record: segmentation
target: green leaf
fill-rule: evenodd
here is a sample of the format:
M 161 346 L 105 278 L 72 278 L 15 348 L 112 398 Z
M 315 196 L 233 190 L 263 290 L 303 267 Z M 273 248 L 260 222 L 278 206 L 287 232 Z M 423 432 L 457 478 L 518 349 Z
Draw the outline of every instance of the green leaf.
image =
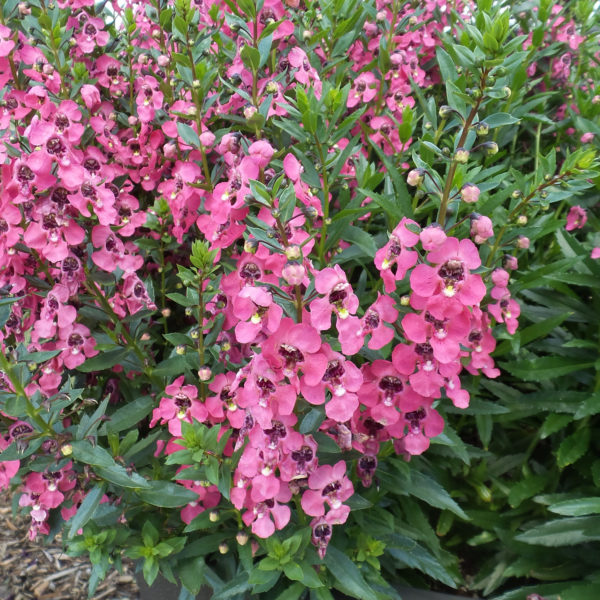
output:
M 540 439 L 545 439 L 550 435 L 566 427 L 569 423 L 573 421 L 573 416 L 569 414 L 550 413 L 546 418 L 539 431 Z
M 438 46 L 436 49 L 436 57 L 440 68 L 440 72 L 442 76 L 442 81 L 448 81 L 446 80 L 454 81 L 458 78 L 458 74 L 455 67 L 454 62 L 448 53 L 442 48 Z
M 550 511 L 561 515 L 570 516 L 582 516 L 592 514 L 600 514 L 600 497 L 586 497 L 558 502 L 553 504 L 548 507 Z
M 578 460 L 587 452 L 590 441 L 590 428 L 583 428 L 564 439 L 561 443 L 557 453 L 557 461 L 558 465 L 561 469 L 569 465 L 574 463 Z
M 117 364 L 121 363 L 129 353 L 129 348 L 118 348 L 118 349 L 102 352 L 93 357 L 89 358 L 83 363 L 77 367 L 77 370 L 86 373 L 105 370 L 111 368 Z
M 157 560 L 153 557 L 149 557 L 145 559 L 143 566 L 143 575 L 146 582 L 150 587 L 153 583 L 158 575 L 159 569 L 159 565 Z
M 367 257 L 374 257 L 377 251 L 377 247 L 373 237 L 363 229 L 350 225 L 344 229 L 342 236 L 343 241 L 350 242 L 360 248 Z
M 541 475 L 533 475 L 516 483 L 510 490 L 508 497 L 509 504 L 512 508 L 516 508 L 525 500 L 541 492 L 544 488 L 547 482 L 547 478 Z
M 317 408 L 313 408 L 304 416 L 301 422 L 299 429 L 300 433 L 307 434 L 317 430 L 320 425 L 324 419 L 325 415 L 323 411 Z
M 499 112 L 501 113 L 496 113 L 489 116 L 485 117 L 485 122 L 489 127 L 490 129 L 507 125 L 511 125 L 519 122 L 520 120 L 507 113 Z
M 573 545 L 590 541 L 600 540 L 600 517 L 576 517 L 554 520 L 533 528 L 523 533 L 516 536 L 516 540 L 529 544 L 548 546 L 564 546 Z
M 179 563 L 177 570 L 179 576 L 184 587 L 194 594 L 198 594 L 204 583 L 204 578 L 203 574 L 205 563 L 203 557 L 196 557 Z
M 292 561 L 287 563 L 283 567 L 284 573 L 288 579 L 296 581 L 301 581 L 303 577 L 303 573 L 302 569 L 298 563 Z
M 169 508 L 176 508 L 198 500 L 198 495 L 194 492 L 180 485 L 171 482 L 156 480 L 147 482 L 150 489 L 137 490 L 137 495 L 144 501 L 155 506 Z
M 82 528 L 93 516 L 105 492 L 105 483 L 101 483 L 95 485 L 88 493 L 82 502 L 76 513 L 70 521 L 71 525 L 67 537 L 71 538 L 76 535 L 78 530 Z
M 298 582 L 293 584 L 287 588 L 277 596 L 275 600 L 297 600 L 301 596 L 305 589 L 305 586 L 301 583 Z
M 361 600 L 377 600 L 377 596 L 370 586 L 366 583 L 356 565 L 346 554 L 330 544 L 324 559 L 325 564 L 337 581 L 338 585 L 336 585 L 341 591 Z
M 552 357 L 545 357 L 529 360 L 521 360 L 502 364 L 501 366 L 515 376 L 526 381 L 541 381 L 563 376 L 575 371 L 586 369 L 594 366 L 595 362 L 583 362 L 579 359 L 554 356 Z
M 407 482 L 407 493 L 416 497 L 435 507 L 449 510 L 464 520 L 470 520 L 467 515 L 440 484 L 425 474 L 415 471 L 411 473 L 409 484 Z
M 113 414 L 109 416 L 109 420 L 105 424 L 101 431 L 116 433 L 127 429 L 143 420 L 150 412 L 154 406 L 154 400 L 149 396 L 143 396 L 128 403 L 116 410 Z
M 199 137 L 195 130 L 190 126 L 181 122 L 177 122 L 177 128 L 179 136 L 186 144 L 191 146 L 194 148 L 199 148 L 201 144 Z

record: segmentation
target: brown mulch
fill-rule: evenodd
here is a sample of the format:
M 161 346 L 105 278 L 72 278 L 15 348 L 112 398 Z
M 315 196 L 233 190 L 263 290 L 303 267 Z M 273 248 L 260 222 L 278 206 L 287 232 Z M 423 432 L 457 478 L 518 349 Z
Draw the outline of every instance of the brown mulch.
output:
M 10 499 L 7 493 L 0 493 L 0 600 L 83 600 L 87 598 L 87 585 L 90 573 L 90 563 L 82 558 L 73 558 L 64 554 L 60 538 L 58 535 L 51 544 L 45 544 L 42 536 L 32 543 L 28 537 L 28 523 L 26 518 L 13 517 Z M 138 600 L 138 588 L 135 582 L 132 563 L 125 563 L 122 574 L 112 570 L 105 580 L 99 584 L 93 600 Z

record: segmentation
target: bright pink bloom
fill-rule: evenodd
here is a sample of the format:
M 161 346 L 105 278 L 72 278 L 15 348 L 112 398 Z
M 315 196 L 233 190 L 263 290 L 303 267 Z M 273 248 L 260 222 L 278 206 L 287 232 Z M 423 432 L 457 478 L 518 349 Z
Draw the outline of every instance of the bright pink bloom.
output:
M 567 223 L 565 229 L 568 231 L 570 231 L 583 228 L 587 220 L 587 213 L 585 209 L 578 205 L 571 207 L 567 216 Z
M 331 325 L 331 315 L 334 311 L 340 320 L 346 319 L 351 314 L 355 313 L 359 304 L 358 297 L 353 293 L 345 273 L 338 264 L 334 268 L 328 267 L 317 273 L 315 277 L 315 290 L 326 297 L 315 299 L 311 304 L 311 324 L 320 331 L 329 329 Z
M 325 509 L 324 504 L 326 503 L 333 509 L 339 509 L 344 501 L 348 499 L 355 492 L 352 483 L 346 476 L 346 462 L 340 461 L 333 466 L 329 465 L 324 465 L 319 467 L 309 476 L 308 483 L 310 488 L 303 493 L 301 501 L 302 508 L 306 514 L 317 517 L 325 514 Z

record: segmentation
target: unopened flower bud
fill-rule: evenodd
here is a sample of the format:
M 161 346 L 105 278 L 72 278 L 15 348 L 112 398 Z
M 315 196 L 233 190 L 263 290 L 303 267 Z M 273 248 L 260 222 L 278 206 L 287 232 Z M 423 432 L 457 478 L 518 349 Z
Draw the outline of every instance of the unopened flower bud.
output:
M 212 372 L 209 366 L 205 365 L 198 370 L 198 376 L 200 380 L 200 381 L 205 382 L 210 380 L 212 376 Z
M 211 510 L 209 514 L 209 519 L 211 522 L 215 522 L 219 521 L 220 517 L 219 511 L 217 510 Z
M 200 80 L 194 79 L 192 82 L 192 88 L 196 90 L 200 89 L 202 85 Z
M 165 67 L 169 64 L 170 60 L 168 56 L 164 55 L 159 55 L 157 59 L 157 63 L 160 67 L 164 68 Z
M 266 85 L 265 90 L 267 94 L 276 94 L 279 90 L 278 84 L 273 81 L 271 81 Z
M 296 245 L 288 246 L 285 250 L 286 257 L 290 260 L 298 260 L 302 255 L 302 251 L 300 247 Z
M 311 220 L 313 220 L 318 217 L 318 213 L 317 209 L 313 206 L 302 205 L 301 210 L 305 217 Z
M 506 86 L 502 88 L 504 89 L 503 90 L 504 96 L 505 98 L 509 98 L 512 94 L 512 91 L 510 87 Z
M 429 121 L 428 121 L 424 123 L 424 126 L 425 130 L 431 130 L 433 128 L 433 124 Z
M 147 332 L 145 332 L 141 335 L 140 340 L 143 341 L 149 341 L 151 338 L 150 334 Z
M 26 3 L 23 2 L 19 3 L 18 8 L 19 14 L 23 16 L 31 14 L 31 9 L 28 7 Z
M 480 146 L 485 150 L 485 152 L 490 156 L 494 155 L 498 153 L 498 145 L 496 142 L 490 141 L 491 142 L 486 142 Z
M 425 170 L 421 168 L 417 168 L 410 171 L 407 176 L 407 183 L 412 186 L 418 186 L 424 181 Z
M 378 11 L 376 14 L 376 20 L 382 22 L 386 20 L 387 19 L 387 15 L 385 11 Z
M 509 255 L 505 255 L 503 259 L 503 265 L 505 269 L 510 270 L 517 270 L 518 268 L 518 261 L 516 257 Z
M 238 544 L 242 546 L 243 546 L 248 542 L 249 538 L 248 534 L 244 531 L 239 531 L 236 535 L 236 539 Z
M 73 451 L 72 445 L 68 443 L 61 445 L 60 451 L 62 455 L 66 457 L 71 455 Z
M 471 183 L 467 183 L 462 186 L 460 191 L 461 197 L 464 202 L 471 203 L 476 203 L 479 198 L 480 192 L 479 188 L 475 185 Z
M 171 313 L 171 309 L 167 308 L 165 308 L 161 310 L 161 315 L 165 318 L 166 318 L 170 317 Z
M 600 104 L 600 95 L 595 95 L 592 99 L 592 104 L 597 105 L 595 104 Z
M 138 64 L 142 65 L 146 65 L 148 62 L 148 56 L 144 54 L 140 54 L 137 59 Z
M 134 126 L 138 123 L 138 119 L 136 116 L 132 115 L 131 114 L 128 118 L 128 123 L 130 126 Z
M 467 163 L 470 155 L 470 153 L 467 149 L 463 148 L 458 148 L 455 153 L 454 156 L 454 160 L 459 163 L 463 164 Z
M 410 296 L 406 295 L 403 295 L 400 299 L 400 304 L 403 306 L 409 306 L 410 302 Z
M 184 355 L 186 351 L 186 347 L 183 345 L 178 345 L 175 347 L 175 351 L 177 355 Z
M 476 124 L 475 129 L 477 135 L 480 136 L 484 136 L 488 134 L 489 132 L 489 124 L 484 121 L 480 121 L 480 122 Z
M 304 30 L 302 36 L 303 34 L 303 38 L 305 41 L 311 38 L 313 34 L 311 30 Z
M 439 108 L 439 109 L 438 113 L 440 117 L 440 118 L 445 119 L 449 117 L 453 110 L 450 106 L 444 105 Z
M 511 193 L 512 198 L 517 199 L 523 196 L 521 190 L 517 190 L 519 189 L 515 190 Z
M 517 241 L 516 246 L 521 249 L 528 249 L 530 246 L 530 239 L 524 236 L 519 236 L 518 240 Z
M 249 106 L 243 109 L 244 117 L 248 120 L 252 118 L 256 113 L 257 111 L 256 107 L 252 106 Z
M 220 553 L 224 555 L 225 553 L 226 555 L 229 550 L 229 547 L 227 543 L 225 542 L 221 542 L 223 543 L 220 543 L 218 548 Z
M 193 308 L 191 307 L 186 307 L 184 312 L 187 317 L 191 317 L 193 314 Z
M 282 276 L 289 285 L 300 285 L 304 279 L 306 271 L 303 265 L 296 262 L 288 261 L 282 270 Z
M 522 226 L 526 225 L 528 223 L 528 219 L 526 215 L 519 215 L 516 221 L 517 225 Z

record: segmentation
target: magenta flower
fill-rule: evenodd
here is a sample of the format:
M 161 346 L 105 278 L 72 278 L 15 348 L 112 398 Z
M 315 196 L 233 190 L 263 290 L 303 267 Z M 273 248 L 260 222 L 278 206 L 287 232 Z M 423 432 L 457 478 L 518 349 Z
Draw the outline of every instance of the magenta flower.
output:
M 394 442 L 394 446 L 397 452 L 405 452 L 411 455 L 418 455 L 427 450 L 430 444 L 430 438 L 435 437 L 444 431 L 444 421 L 441 415 L 429 406 L 425 405 L 417 410 L 405 413 L 403 420 L 398 422 L 394 427 L 399 430 L 400 426 L 406 432 L 394 431 L 394 437 L 400 438 Z
M 331 325 L 331 315 L 334 311 L 342 320 L 355 313 L 359 305 L 359 301 L 347 280 L 346 275 L 339 265 L 332 268 L 328 267 L 317 273 L 315 277 L 315 290 L 326 297 L 314 299 L 310 306 L 311 322 L 314 327 L 320 331 L 329 329 Z
M 295 323 L 289 318 L 283 318 L 278 330 L 268 338 L 263 347 L 263 354 L 273 369 L 282 371 L 284 375 L 293 381 L 297 378 L 299 369 L 302 369 L 304 382 L 309 385 L 317 385 L 321 380 L 327 368 L 327 357 L 320 352 L 321 344 L 321 338 L 317 330 L 304 323 Z
M 328 390 L 331 394 L 331 398 L 327 403 L 325 409 L 326 414 L 329 418 L 341 423 L 350 420 L 359 403 L 356 393 L 361 387 L 363 380 L 362 373 L 351 361 L 347 361 L 342 354 L 332 351 L 328 344 L 323 344 L 321 351 L 328 359 L 327 367 L 321 381 L 318 385 L 308 385 L 302 382 L 300 388 L 305 399 L 312 404 L 319 405 L 325 403 L 325 391 Z
M 246 286 L 236 296 L 233 303 L 233 313 L 240 321 L 235 327 L 236 339 L 241 343 L 252 343 L 256 341 L 260 333 L 270 334 L 276 331 L 282 319 L 283 311 L 281 307 L 273 301 L 273 296 L 263 287 Z
M 370 334 L 371 337 L 367 345 L 370 349 L 376 350 L 382 348 L 394 338 L 394 331 L 390 327 L 386 327 L 384 323 L 393 323 L 397 320 L 398 312 L 394 307 L 394 301 L 388 296 L 378 293 L 378 298 L 367 310 L 362 319 L 351 316 L 344 320 L 338 321 L 339 340 L 344 354 L 349 356 L 357 353 L 362 347 L 364 343 L 364 337 Z
M 377 94 L 379 82 L 375 76 L 371 71 L 367 71 L 362 73 L 356 78 L 348 96 L 347 105 L 350 109 L 360 103 L 369 103 Z
M 469 239 L 448 238 L 438 249 L 429 252 L 427 259 L 438 266 L 434 267 L 424 264 L 417 265 L 410 276 L 411 287 L 417 295 L 427 298 L 440 294 L 449 299 L 456 297 L 464 306 L 471 306 L 478 305 L 485 295 L 486 291 L 485 285 L 480 276 L 471 274 L 470 270 L 477 268 L 482 264 L 476 246 Z
M 585 209 L 578 205 L 571 207 L 567 216 L 567 221 L 565 229 L 568 231 L 570 231 L 583 228 L 587 220 L 587 213 Z
M 94 349 L 96 345 L 95 339 L 91 337 L 89 329 L 83 325 L 79 324 L 72 324 L 67 327 L 59 329 L 59 338 L 56 347 L 62 349 L 62 351 L 59 356 L 68 369 L 73 369 L 82 364 L 86 359 L 98 354 L 98 351 Z
M 310 488 L 303 493 L 301 501 L 302 508 L 307 515 L 318 517 L 325 514 L 325 504 L 334 509 L 339 509 L 344 501 L 348 499 L 354 492 L 353 484 L 346 475 L 346 462 L 340 461 L 333 466 L 327 465 L 320 466 L 309 476 L 308 483 Z
M 171 384 L 165 388 L 165 393 L 169 396 L 161 398 L 159 406 L 153 410 L 153 415 L 150 423 L 150 427 L 154 427 L 160 420 L 160 424 L 168 423 L 168 429 L 172 436 L 181 437 L 181 421 L 185 420 L 186 422 L 191 423 L 195 420 L 201 422 L 205 421 L 208 414 L 206 407 L 198 399 L 198 391 L 195 385 L 182 385 L 186 376 L 181 375 Z
M 311 541 L 316 547 L 320 558 L 323 559 L 326 554 L 327 548 L 332 536 L 332 526 L 336 524 L 342 524 L 346 522 L 350 509 L 347 505 L 343 505 L 338 508 L 329 510 L 326 515 L 317 517 L 311 521 L 310 525 L 312 529 Z
M 404 217 L 390 235 L 389 242 L 376 252 L 374 262 L 384 282 L 386 292 L 390 293 L 396 290 L 396 282 L 402 280 L 405 276 L 408 270 L 416 264 L 418 257 L 418 252 L 409 249 L 418 243 L 419 239 L 419 234 L 414 232 L 407 228 L 407 224 L 418 228 L 417 223 Z M 395 266 L 397 272 L 394 274 L 392 270 Z
M 449 319 L 437 319 L 427 311 L 421 314 L 409 313 L 402 319 L 402 325 L 407 339 L 418 344 L 429 342 L 432 348 L 434 358 L 443 364 L 457 359 L 460 353 L 460 345 L 469 332 L 470 328 L 470 314 L 468 308 L 464 307 L 461 311 Z

